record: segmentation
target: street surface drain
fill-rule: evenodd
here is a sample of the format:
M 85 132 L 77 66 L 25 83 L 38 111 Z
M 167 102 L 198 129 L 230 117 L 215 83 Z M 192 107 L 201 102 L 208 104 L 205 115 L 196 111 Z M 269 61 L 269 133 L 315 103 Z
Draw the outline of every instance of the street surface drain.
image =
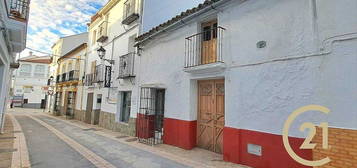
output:
M 94 131 L 98 131 L 94 128 L 90 128 L 86 129 L 83 129 L 83 131 L 92 131 L 90 130 Z
M 12 131 L 12 133 L 22 133 L 22 131 Z

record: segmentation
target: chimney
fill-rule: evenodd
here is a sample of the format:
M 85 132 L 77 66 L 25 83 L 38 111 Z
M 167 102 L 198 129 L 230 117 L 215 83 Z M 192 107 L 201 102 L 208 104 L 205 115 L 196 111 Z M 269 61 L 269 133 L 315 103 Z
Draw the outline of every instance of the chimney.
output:
M 31 50 L 29 53 L 30 58 L 32 55 L 33 57 L 33 52 Z

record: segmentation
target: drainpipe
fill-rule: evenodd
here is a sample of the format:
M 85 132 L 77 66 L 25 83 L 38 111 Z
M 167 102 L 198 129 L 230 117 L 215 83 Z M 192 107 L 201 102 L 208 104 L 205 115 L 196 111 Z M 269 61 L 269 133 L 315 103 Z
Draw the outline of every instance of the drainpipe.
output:
M 83 83 L 83 81 L 82 82 L 81 97 L 81 102 L 80 109 L 82 112 L 83 108 L 82 110 L 83 104 L 84 91 L 84 87 L 85 87 Z M 87 66 L 87 60 L 88 62 L 87 57 L 87 50 L 84 55 L 85 56 L 84 67 L 84 71 L 83 75 L 85 76 L 86 73 L 85 73 Z M 83 79 L 83 77 L 81 78 Z

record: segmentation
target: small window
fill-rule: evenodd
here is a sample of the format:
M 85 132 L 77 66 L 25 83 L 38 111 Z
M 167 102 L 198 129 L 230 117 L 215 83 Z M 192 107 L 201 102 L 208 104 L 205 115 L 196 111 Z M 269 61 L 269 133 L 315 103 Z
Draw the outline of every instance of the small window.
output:
M 27 77 L 31 76 L 32 66 L 28 64 L 25 64 L 21 65 L 21 66 L 19 74 L 21 76 Z
M 24 104 L 28 104 L 28 99 L 24 99 L 24 103 L 23 101 Z
M 46 66 L 44 65 L 36 65 L 35 68 L 34 76 L 37 77 L 44 77 L 45 75 Z
M 120 122 L 124 122 L 127 123 L 129 122 L 131 106 L 131 92 L 122 92 L 122 106 L 120 116 Z

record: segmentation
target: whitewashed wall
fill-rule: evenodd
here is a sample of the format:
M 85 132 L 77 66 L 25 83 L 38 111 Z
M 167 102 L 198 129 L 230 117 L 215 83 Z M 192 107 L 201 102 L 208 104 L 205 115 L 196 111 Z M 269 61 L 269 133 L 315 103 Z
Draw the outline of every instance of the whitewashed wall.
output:
M 138 86 L 149 85 L 166 88 L 165 117 L 186 120 L 197 120 L 196 101 L 196 79 L 226 78 L 226 126 L 237 128 L 255 130 L 277 134 L 281 134 L 283 125 L 288 116 L 296 109 L 302 106 L 313 104 L 323 105 L 331 109 L 332 113 L 327 116 L 316 112 L 300 116 L 291 129 L 291 135 L 299 137 L 304 135 L 297 130 L 302 122 L 322 122 L 327 120 L 331 126 L 357 129 L 356 94 L 354 94 L 357 89 L 357 52 L 356 25 L 356 5 L 357 1 L 351 0 L 335 1 L 331 0 L 315 2 L 318 10 L 314 10 L 314 1 L 276 0 L 263 1 L 255 0 L 250 0 L 243 2 L 233 1 L 211 15 L 205 14 L 180 29 L 158 36 L 145 45 L 140 60 Z M 218 16 L 219 25 L 226 28 L 223 44 L 223 57 L 227 67 L 225 71 L 220 73 L 192 75 L 183 71 L 185 37 L 197 33 L 199 22 L 215 15 Z M 267 48 L 258 49 L 255 44 L 260 41 L 267 41 Z
M 83 104 L 82 109 L 85 110 L 87 105 L 87 97 L 86 99 L 88 93 L 94 93 L 94 98 L 93 109 L 101 109 L 101 111 L 112 113 L 118 113 L 117 108 L 118 104 L 121 100 L 118 99 L 118 93 L 121 91 L 128 91 L 132 90 L 135 80 L 134 78 L 133 83 L 128 80 L 117 79 L 118 75 L 119 67 L 119 57 L 123 55 L 128 54 L 129 37 L 139 34 L 139 19 L 135 22 L 130 25 L 122 25 L 122 12 L 124 0 L 113 7 L 109 13 L 108 26 L 108 38 L 106 42 L 102 43 L 92 43 L 93 31 L 98 28 L 98 26 L 105 18 L 105 17 L 97 19 L 90 28 L 89 37 L 89 41 L 87 60 L 86 72 L 88 75 L 91 71 L 91 62 L 97 60 L 97 64 L 102 64 L 109 65 L 108 62 L 104 62 L 99 59 L 98 54 L 96 50 L 101 46 L 105 47 L 106 53 L 105 58 L 114 60 L 115 62 L 112 68 L 113 68 L 114 73 L 112 73 L 112 88 L 103 88 L 96 84 L 95 83 L 96 87 L 89 87 L 85 86 L 84 90 L 84 94 L 86 95 L 83 99 Z M 97 96 L 101 94 L 102 96 L 102 102 L 99 108 L 96 104 Z M 137 5 L 140 6 L 141 2 L 137 0 Z M 113 13 L 117 13 L 119 15 L 114 15 Z M 135 115 L 130 116 L 136 116 L 136 112 Z
M 15 74 L 14 81 L 14 94 L 17 95 L 24 95 L 24 99 L 28 99 L 28 103 L 31 103 L 40 104 L 42 99 L 45 99 L 46 92 L 43 89 L 43 87 L 47 86 L 49 72 L 49 65 L 47 64 L 36 63 L 26 62 L 20 62 L 20 67 L 21 69 L 21 65 L 28 64 L 26 65 L 31 65 L 31 75 L 29 76 L 21 76 L 19 73 L 20 70 L 17 70 L 13 73 Z M 40 65 L 45 66 L 45 69 L 44 76 L 40 77 L 34 75 L 36 65 Z M 24 90 L 24 86 L 32 86 L 34 90 L 29 93 L 25 93 Z

